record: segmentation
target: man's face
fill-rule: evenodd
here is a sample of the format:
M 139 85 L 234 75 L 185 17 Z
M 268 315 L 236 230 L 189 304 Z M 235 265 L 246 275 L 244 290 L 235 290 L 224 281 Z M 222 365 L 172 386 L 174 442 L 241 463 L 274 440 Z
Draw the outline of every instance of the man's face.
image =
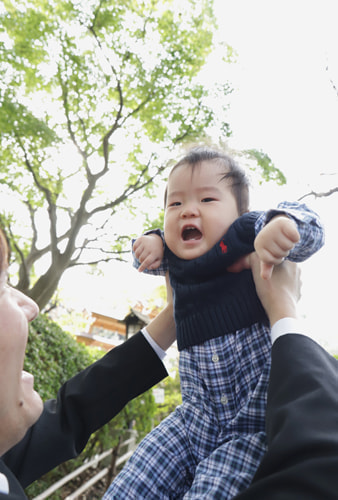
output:
M 28 323 L 36 317 L 39 310 L 35 302 L 17 290 L 7 285 L 4 271 L 0 276 L 0 377 L 1 381 L 0 388 L 0 398 L 1 402 L 0 415 L 0 454 L 2 454 L 24 437 L 27 430 L 40 416 L 42 409 L 42 402 L 40 397 L 33 389 L 33 376 L 23 371 L 23 366 L 28 335 Z
M 164 223 L 164 234 L 166 243 L 172 252 L 180 258 L 187 260 L 195 259 L 210 250 L 226 232 L 231 224 L 239 215 L 235 198 L 231 190 L 230 181 L 222 180 L 225 168 L 213 162 L 204 161 L 193 169 L 190 165 L 182 165 L 174 169 L 169 176 L 167 191 L 167 199 Z

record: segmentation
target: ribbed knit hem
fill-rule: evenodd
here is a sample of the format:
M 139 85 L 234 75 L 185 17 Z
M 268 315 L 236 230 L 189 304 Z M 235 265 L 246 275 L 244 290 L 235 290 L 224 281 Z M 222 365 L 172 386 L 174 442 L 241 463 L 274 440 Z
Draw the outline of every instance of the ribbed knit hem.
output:
M 202 343 L 210 339 L 225 335 L 250 326 L 258 322 L 268 323 L 268 319 L 261 303 L 257 295 L 250 271 L 244 271 L 245 275 L 239 273 L 240 281 L 239 285 L 228 298 L 223 297 L 224 302 L 214 304 L 210 303 L 200 307 L 192 314 L 187 315 L 179 319 L 175 318 L 177 333 L 177 341 L 178 349 L 182 350 L 188 347 Z M 246 286 L 243 284 L 246 280 Z

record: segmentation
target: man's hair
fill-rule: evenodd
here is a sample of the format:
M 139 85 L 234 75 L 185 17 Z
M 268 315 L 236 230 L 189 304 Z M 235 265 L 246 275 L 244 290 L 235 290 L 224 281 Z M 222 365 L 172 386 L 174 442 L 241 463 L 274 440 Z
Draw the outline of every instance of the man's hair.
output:
M 181 166 L 191 166 L 193 170 L 197 166 L 206 161 L 211 162 L 224 167 L 224 174 L 220 180 L 230 180 L 230 187 L 236 201 L 239 214 L 241 215 L 249 210 L 249 181 L 243 169 L 229 156 L 223 152 L 207 146 L 199 146 L 193 148 L 180 160 L 173 166 L 169 175 L 177 168 Z M 167 189 L 166 187 L 164 197 L 164 205 L 166 208 L 167 198 Z

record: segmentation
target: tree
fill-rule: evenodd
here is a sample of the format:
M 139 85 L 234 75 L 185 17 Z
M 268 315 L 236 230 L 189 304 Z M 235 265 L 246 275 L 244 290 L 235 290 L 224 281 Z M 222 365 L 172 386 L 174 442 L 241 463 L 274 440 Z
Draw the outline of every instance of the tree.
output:
M 136 196 L 151 196 L 153 181 L 161 176 L 173 146 L 203 137 L 215 114 L 207 104 L 208 92 L 198 81 L 198 75 L 212 47 L 212 30 L 215 22 L 212 10 L 212 0 L 176 2 L 172 0 L 87 0 L 36 0 L 32 3 L 22 0 L 1 0 L 0 7 L 0 182 L 3 203 L 9 205 L 16 203 L 25 207 L 18 220 L 12 207 L 2 207 L 1 224 L 6 229 L 18 267 L 17 288 L 30 296 L 43 308 L 52 297 L 65 270 L 78 265 L 92 264 L 120 257 L 123 249 L 123 236 L 114 231 L 115 216 L 123 217 L 123 208 L 131 210 Z M 227 84 L 218 89 L 222 98 L 231 90 Z M 224 122 L 220 128 L 229 134 L 229 126 Z

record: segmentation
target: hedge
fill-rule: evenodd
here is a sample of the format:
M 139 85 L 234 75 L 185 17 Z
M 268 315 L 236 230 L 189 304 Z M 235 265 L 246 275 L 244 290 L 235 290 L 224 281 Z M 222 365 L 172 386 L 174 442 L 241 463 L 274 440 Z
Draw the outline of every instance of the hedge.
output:
M 54 322 L 44 315 L 40 315 L 30 326 L 30 330 L 24 369 L 33 374 L 35 381 L 35 388 L 41 396 L 44 401 L 55 397 L 60 386 L 71 377 L 102 356 L 104 352 L 77 343 L 75 339 L 68 333 L 64 331 Z M 130 428 L 133 422 L 141 437 L 151 430 L 153 418 L 156 407 L 151 390 L 131 402 L 109 423 L 100 430 L 93 434 L 85 449 L 78 458 L 66 462 L 44 476 L 26 489 L 27 498 L 33 498 L 66 474 L 83 463 L 84 459 L 116 445 L 122 430 Z M 63 498 L 56 493 L 52 498 L 56 500 Z

